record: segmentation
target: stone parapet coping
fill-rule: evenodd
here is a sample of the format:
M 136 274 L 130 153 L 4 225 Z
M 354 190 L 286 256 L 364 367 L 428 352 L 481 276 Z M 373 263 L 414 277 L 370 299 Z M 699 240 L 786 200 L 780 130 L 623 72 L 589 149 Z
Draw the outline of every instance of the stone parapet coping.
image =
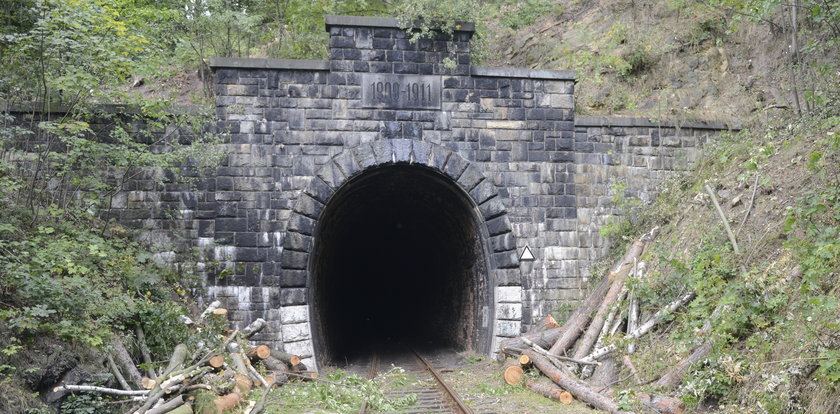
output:
M 714 122 L 684 122 L 665 120 L 660 120 L 638 117 L 575 117 L 575 127 L 653 127 L 676 128 L 698 129 L 719 130 L 728 130 L 737 131 L 741 129 L 741 125 L 729 125 L 724 123 Z
M 325 18 L 325 27 L 328 32 L 331 26 L 362 27 L 387 28 L 402 29 L 396 18 L 360 16 L 349 16 L 327 15 Z M 463 32 L 475 32 L 475 27 L 474 23 L 468 22 L 459 23 L 456 31 Z
M 262 58 L 224 58 L 214 57 L 209 59 L 209 66 L 212 68 L 227 68 L 250 69 L 275 69 L 328 71 L 330 67 L 329 61 L 323 60 L 274 59 Z
M 471 75 L 476 76 L 495 77 L 521 78 L 555 80 L 575 80 L 576 73 L 574 71 L 564 70 L 527 69 L 523 68 L 489 67 L 473 66 L 471 69 Z

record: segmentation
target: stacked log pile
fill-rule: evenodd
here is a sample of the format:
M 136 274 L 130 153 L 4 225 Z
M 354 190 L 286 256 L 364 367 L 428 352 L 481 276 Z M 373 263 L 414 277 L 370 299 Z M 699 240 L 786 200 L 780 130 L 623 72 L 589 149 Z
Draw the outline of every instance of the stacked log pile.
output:
M 107 355 L 108 366 L 120 388 L 65 384 L 54 388 L 53 393 L 72 392 L 99 393 L 125 397 L 134 405 L 126 412 L 133 414 L 205 414 L 230 412 L 245 406 L 245 413 L 258 414 L 263 411 L 268 393 L 271 389 L 292 380 L 309 380 L 317 377 L 316 373 L 308 371 L 299 356 L 272 349 L 265 345 L 253 346 L 248 345 L 248 339 L 265 327 L 265 320 L 257 319 L 243 329 L 229 331 L 213 350 L 202 343 L 192 350 L 182 343 L 175 347 L 165 368 L 158 373 L 153 367 L 142 329 L 138 327 L 135 333 L 146 372 L 142 373 L 119 337 L 115 337 L 112 344 L 112 352 Z M 209 317 L 226 319 L 227 312 L 216 300 L 198 318 L 199 325 Z M 199 392 L 211 393 L 212 403 L 199 406 L 194 403 Z M 259 399 L 250 399 L 253 390 L 258 388 L 263 391 Z M 184 317 L 184 323 L 195 324 L 192 319 Z
M 695 296 L 693 292 L 686 292 L 664 306 L 644 322 L 640 321 L 638 301 L 628 290 L 627 281 L 631 278 L 642 278 L 646 267 L 640 259 L 646 247 L 658 234 L 658 228 L 654 228 L 631 245 L 622 259 L 594 289 L 561 327 L 550 315 L 521 336 L 502 341 L 498 354 L 500 362 L 504 363 L 503 379 L 510 385 L 523 383 L 535 392 L 565 404 L 577 399 L 597 409 L 613 413 L 625 413 L 612 397 L 612 387 L 620 382 L 617 378 L 619 363 L 628 369 L 637 386 L 644 384 L 629 358 L 618 356 L 619 344 L 627 344 L 626 354 L 632 353 L 637 339 L 648 333 L 664 320 L 667 315 L 688 304 Z M 678 398 L 635 392 L 635 397 L 640 405 L 654 412 L 669 414 L 680 414 L 685 406 Z M 696 356 L 690 356 L 685 363 L 680 363 L 662 376 L 672 386 L 674 380 Z M 552 381 L 526 381 L 525 370 L 534 369 Z M 606 341 L 609 337 L 623 333 L 624 341 Z

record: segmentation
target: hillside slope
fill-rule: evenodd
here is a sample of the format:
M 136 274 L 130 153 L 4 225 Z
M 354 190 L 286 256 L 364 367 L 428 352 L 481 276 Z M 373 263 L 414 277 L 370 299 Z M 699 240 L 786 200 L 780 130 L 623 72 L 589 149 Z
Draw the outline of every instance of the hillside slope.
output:
M 558 3 L 534 1 L 509 2 L 515 6 L 497 12 L 487 23 L 487 59 L 483 64 L 553 69 L 573 69 L 578 71 L 579 84 L 576 90 L 579 115 L 602 115 L 609 114 L 679 120 L 713 120 L 729 122 L 743 122 L 757 111 L 797 111 L 793 90 L 798 90 L 801 108 L 811 107 L 805 96 L 820 96 L 837 88 L 838 75 L 835 70 L 838 56 L 837 31 L 828 18 L 815 15 L 801 19 L 797 40 L 799 54 L 792 56 L 791 8 L 767 1 L 703 1 L 681 0 L 657 1 L 591 0 Z M 549 3 L 532 25 L 518 26 L 510 16 L 525 16 L 538 5 Z M 800 8 L 830 15 L 837 21 L 838 6 L 826 1 L 822 9 L 814 8 L 816 3 L 806 2 Z

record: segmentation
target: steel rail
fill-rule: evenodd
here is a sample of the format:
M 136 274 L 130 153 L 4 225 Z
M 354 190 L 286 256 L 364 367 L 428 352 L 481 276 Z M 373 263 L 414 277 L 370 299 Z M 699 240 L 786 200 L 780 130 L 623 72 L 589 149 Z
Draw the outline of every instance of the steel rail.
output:
M 464 414 L 473 414 L 473 411 L 465 405 L 452 388 L 447 384 L 436 370 L 430 365 L 428 361 L 415 350 L 410 348 L 425 369 L 429 372 L 444 391 L 447 396 L 453 401 L 460 412 Z

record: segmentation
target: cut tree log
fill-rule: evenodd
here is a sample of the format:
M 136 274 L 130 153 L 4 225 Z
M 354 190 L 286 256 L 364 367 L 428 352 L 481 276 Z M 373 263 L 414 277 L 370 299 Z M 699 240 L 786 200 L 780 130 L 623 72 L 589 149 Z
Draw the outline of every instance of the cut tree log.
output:
M 510 360 L 505 363 L 503 373 L 503 377 L 505 382 L 510 385 L 518 385 L 523 381 L 524 377 L 524 371 L 520 365 L 518 360 Z
M 216 300 L 212 302 L 211 302 L 205 310 L 200 314 L 199 319 L 203 319 L 209 314 L 220 307 L 221 306 L 221 302 L 217 300 Z
M 107 356 L 107 361 L 110 369 L 115 378 L 120 385 L 122 389 L 126 390 L 130 390 L 132 389 L 120 372 L 110 352 Z
M 548 315 L 543 318 L 533 327 L 528 331 L 527 330 L 526 334 L 532 333 L 531 334 L 545 331 L 549 329 L 558 328 L 561 326 L 559 324 L 552 315 Z
M 672 302 L 667 306 L 656 313 L 646 322 L 633 331 L 627 334 L 625 338 L 630 340 L 637 339 L 647 333 L 667 315 L 671 313 L 681 306 L 690 302 L 695 296 L 693 291 Z M 616 350 L 616 344 L 611 344 L 607 346 L 597 349 L 582 360 L 588 362 L 600 360 Z
M 154 388 L 157 383 L 157 381 L 148 377 L 144 376 L 141 381 L 142 383 L 142 387 L 147 390 L 150 390 Z
M 617 377 L 617 364 L 614 357 L 609 357 L 601 361 L 601 365 L 596 367 L 589 382 L 593 388 L 600 393 L 607 395 L 613 395 L 612 386 L 615 385 Z
M 570 392 L 575 398 L 588 404 L 595 408 L 613 413 L 627 413 L 620 410 L 617 404 L 610 398 L 598 393 L 586 384 L 565 374 L 555 366 L 545 357 L 532 350 L 526 350 L 524 353 L 530 357 L 534 365 L 550 379 L 562 388 Z
M 218 397 L 213 401 L 216 409 L 216 413 L 220 413 L 233 408 L 240 404 L 251 391 L 252 382 L 248 375 L 236 374 L 235 380 L 236 384 L 233 391 L 228 394 Z M 216 414 L 211 411 L 205 410 L 203 414 Z
M 125 370 L 128 376 L 128 379 L 138 388 L 142 387 L 142 376 L 133 361 L 130 355 L 126 349 L 121 339 L 115 335 L 112 340 L 112 346 L 114 357 Z
M 630 248 L 622 263 L 618 267 L 614 273 L 612 284 L 603 299 L 596 313 L 585 332 L 578 341 L 573 357 L 577 359 L 581 359 L 588 355 L 598 338 L 606 322 L 611 311 L 613 311 L 613 305 L 619 301 L 622 294 L 626 292 L 625 281 L 630 274 L 638 260 L 644 252 L 645 242 L 641 240 L 637 240 Z
M 558 356 L 564 354 L 568 348 L 572 346 L 589 324 L 593 314 L 600 306 L 611 287 L 613 281 L 617 279 L 623 279 L 631 269 L 634 262 L 643 253 L 646 243 L 656 237 L 660 229 L 656 227 L 632 244 L 619 264 L 608 276 L 603 279 L 596 289 L 592 291 L 584 303 L 578 308 L 564 325 L 565 331 L 549 350 L 552 354 Z
M 665 388 L 673 388 L 681 384 L 684 377 L 691 365 L 695 364 L 705 359 L 712 350 L 713 344 L 711 340 L 708 340 L 693 350 L 690 355 L 669 369 L 656 383 L 657 386 Z
M 627 327 L 627 332 L 632 332 L 637 328 L 639 319 L 639 305 L 638 298 L 634 291 L 629 293 L 630 298 L 629 303 Z M 633 277 L 638 280 L 643 280 L 646 269 L 646 263 L 643 261 L 638 263 L 637 269 L 634 272 Z M 631 342 L 628 346 L 628 354 L 631 354 L 635 352 L 635 342 Z
M 563 331 L 555 342 L 550 345 L 549 351 L 552 355 L 561 356 L 577 339 L 588 324 L 593 313 L 599 305 L 609 289 L 612 278 L 606 276 L 569 318 L 563 326 Z
M 281 351 L 275 349 L 270 351 L 270 356 L 275 358 L 278 360 L 282 361 L 287 364 L 289 368 L 293 368 L 301 364 L 301 357 L 297 355 L 292 354 Z
M 207 361 L 208 365 L 215 369 L 219 369 L 223 367 L 225 364 L 225 358 L 223 354 L 217 354 L 213 356 Z
M 271 355 L 272 351 L 268 346 L 264 345 L 259 345 L 259 346 L 252 348 L 247 352 L 247 356 L 252 359 L 257 359 L 262 360 L 267 358 Z M 300 362 L 298 357 L 298 363 Z
M 273 356 L 270 356 L 260 361 L 268 370 L 273 371 L 285 371 L 290 369 L 289 365 L 284 362 L 279 360 Z
M 185 403 L 179 407 L 174 409 L 173 410 L 168 412 L 168 414 L 194 414 L 194 412 L 190 403 Z
M 546 397 L 560 402 L 566 405 L 570 404 L 575 400 L 571 393 L 550 382 L 528 380 L 525 385 L 533 391 Z
M 249 375 L 249 371 L 245 359 L 241 354 L 236 352 L 229 353 L 229 357 L 233 367 L 237 373 L 247 376 Z
M 135 326 L 135 331 L 138 343 L 144 363 L 147 368 L 148 377 L 154 380 L 157 376 L 153 366 L 154 365 L 146 342 L 145 335 L 144 331 L 140 325 Z
M 259 318 L 250 323 L 250 324 L 240 331 L 241 336 L 246 339 L 248 339 L 256 333 L 263 329 L 266 325 L 266 320 Z
M 564 327 L 550 328 L 544 331 L 526 333 L 518 337 L 505 339 L 500 344 L 499 353 L 498 358 L 499 362 L 503 362 L 506 356 L 518 357 L 523 350 L 531 348 L 528 344 L 524 343 L 522 339 L 526 339 L 544 348 L 550 348 L 564 332 Z
M 185 404 L 183 395 L 179 395 L 158 406 L 151 409 L 147 410 L 146 414 L 162 414 L 169 413 L 181 406 Z
M 677 398 L 657 395 L 644 393 L 637 393 L 636 398 L 645 406 L 661 414 L 681 414 L 685 408 L 685 403 L 681 400 Z
M 183 368 L 183 366 L 187 356 L 188 350 L 187 346 L 183 344 L 178 344 L 173 351 L 166 369 L 161 373 L 161 377 L 166 377 L 170 375 L 174 372 Z
M 518 361 L 521 366 L 526 366 L 530 365 L 531 362 L 529 357 L 526 355 L 521 355 L 518 357 Z

